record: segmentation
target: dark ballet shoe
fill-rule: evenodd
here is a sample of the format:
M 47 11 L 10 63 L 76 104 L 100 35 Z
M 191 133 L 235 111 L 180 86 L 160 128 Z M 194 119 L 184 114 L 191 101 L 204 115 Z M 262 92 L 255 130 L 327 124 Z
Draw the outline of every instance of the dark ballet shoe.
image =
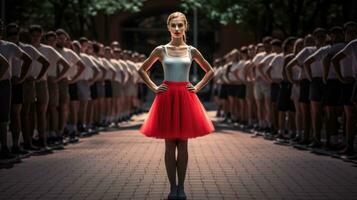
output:
M 187 198 L 186 193 L 185 195 L 184 187 L 182 187 L 178 186 L 177 193 L 177 199 L 180 200 L 186 200 Z
M 168 200 L 174 200 L 178 199 L 178 195 L 177 197 L 178 193 L 178 189 L 176 185 L 174 188 L 173 186 L 170 190 L 170 192 L 167 197 Z

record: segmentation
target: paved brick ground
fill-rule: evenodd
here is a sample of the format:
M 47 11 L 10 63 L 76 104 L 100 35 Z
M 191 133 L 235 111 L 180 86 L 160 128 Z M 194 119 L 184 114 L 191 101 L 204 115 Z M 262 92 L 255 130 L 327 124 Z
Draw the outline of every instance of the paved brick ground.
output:
M 189 163 L 186 184 L 188 199 L 314 199 L 357 199 L 357 168 L 353 164 L 329 157 L 315 155 L 305 151 L 301 151 L 285 146 L 276 145 L 269 141 L 258 138 L 252 138 L 247 134 L 232 130 L 218 124 L 216 132 L 208 136 L 189 141 Z M 0 199 L 94 199 L 164 199 L 168 193 L 169 187 L 164 166 L 164 144 L 162 140 L 152 139 L 143 136 L 137 131 L 141 118 L 120 131 L 102 134 L 81 140 L 79 144 L 67 146 L 66 150 L 43 156 L 33 156 L 16 165 L 12 169 L 0 169 Z

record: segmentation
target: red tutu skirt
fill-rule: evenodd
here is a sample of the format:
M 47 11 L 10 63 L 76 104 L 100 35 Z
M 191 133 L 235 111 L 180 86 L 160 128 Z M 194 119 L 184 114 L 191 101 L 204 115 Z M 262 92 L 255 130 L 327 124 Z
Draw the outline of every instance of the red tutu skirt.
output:
M 183 140 L 206 135 L 214 131 L 214 127 L 206 112 L 206 111 L 196 94 L 188 90 L 186 86 L 190 82 L 180 82 L 164 81 L 162 82 L 168 86 L 166 91 L 164 92 L 157 93 L 150 109 L 148 115 L 140 129 L 140 132 L 149 137 L 165 139 L 179 139 Z

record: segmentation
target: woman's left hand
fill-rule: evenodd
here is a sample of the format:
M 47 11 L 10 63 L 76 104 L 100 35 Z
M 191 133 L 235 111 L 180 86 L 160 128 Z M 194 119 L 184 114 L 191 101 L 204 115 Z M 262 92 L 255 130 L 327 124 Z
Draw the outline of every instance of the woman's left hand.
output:
M 197 93 L 198 91 L 195 86 L 194 86 L 190 83 L 186 86 L 187 88 L 190 92 Z

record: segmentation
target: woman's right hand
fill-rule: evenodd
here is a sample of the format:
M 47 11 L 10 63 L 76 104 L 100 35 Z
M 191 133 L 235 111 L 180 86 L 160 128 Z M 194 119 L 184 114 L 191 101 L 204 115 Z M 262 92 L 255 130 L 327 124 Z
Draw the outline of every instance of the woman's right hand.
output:
M 154 92 L 157 93 L 163 92 L 167 91 L 167 85 L 165 84 L 161 84 L 161 85 L 155 88 Z

